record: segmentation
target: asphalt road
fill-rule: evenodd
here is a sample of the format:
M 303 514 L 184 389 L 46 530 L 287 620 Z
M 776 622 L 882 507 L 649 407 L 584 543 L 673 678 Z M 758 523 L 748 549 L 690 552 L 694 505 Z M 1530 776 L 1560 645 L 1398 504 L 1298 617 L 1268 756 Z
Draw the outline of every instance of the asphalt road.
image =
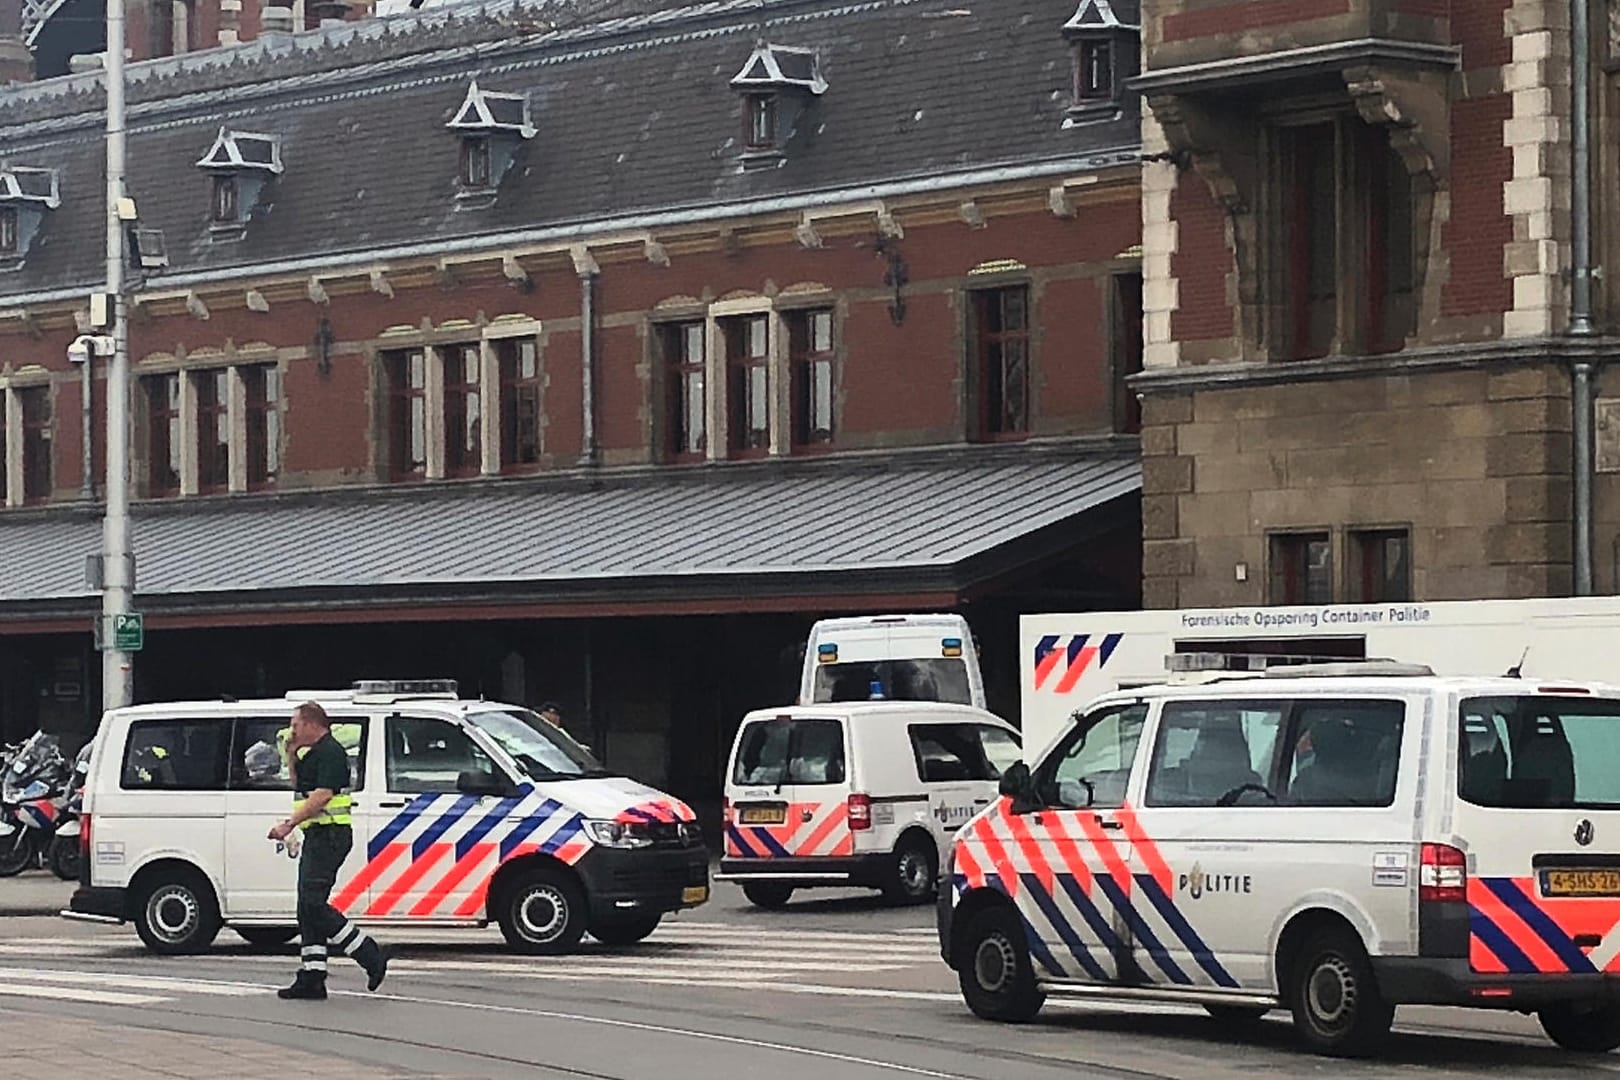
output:
M 899 1080 L 906 1077 L 1042 1080 L 1221 1080 L 1240 1077 L 1560 1077 L 1620 1075 L 1620 1054 L 1588 1059 L 1554 1049 L 1528 1017 L 1439 1010 L 1405 1010 L 1384 1059 L 1369 1063 L 1333 1062 L 1298 1053 L 1282 1014 L 1249 1032 L 1225 1030 L 1194 1007 L 1052 1004 L 1031 1026 L 1007 1027 L 976 1021 L 955 993 L 954 976 L 937 958 L 928 908 L 889 909 L 859 894 L 811 894 L 778 914 L 754 911 L 735 890 L 721 885 L 711 905 L 667 923 L 642 946 L 618 949 L 589 946 L 575 958 L 533 959 L 508 955 L 495 931 L 392 931 L 378 935 L 400 950 L 383 990 L 367 995 L 357 969 L 335 965 L 327 1004 L 282 1003 L 272 995 L 296 966 L 295 949 L 254 951 L 226 931 L 207 957 L 166 959 L 146 955 L 130 929 L 86 926 L 34 915 L 0 919 L 0 1035 L 12 1064 L 27 1060 L 26 1040 L 74 1039 L 78 1050 L 52 1045 L 38 1060 L 90 1064 L 100 1077 L 231 1076 L 235 1080 L 325 1074 L 325 1080 L 385 1080 L 412 1077 L 842 1080 Z

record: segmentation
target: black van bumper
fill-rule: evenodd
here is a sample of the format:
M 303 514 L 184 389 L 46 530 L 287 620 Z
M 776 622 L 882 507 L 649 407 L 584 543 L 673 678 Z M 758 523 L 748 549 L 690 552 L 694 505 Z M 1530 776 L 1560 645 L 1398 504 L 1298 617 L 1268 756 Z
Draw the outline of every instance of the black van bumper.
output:
M 707 901 L 710 894 L 708 849 L 700 843 L 685 848 L 625 850 L 596 846 L 588 851 L 575 867 L 586 889 L 591 919 L 598 920 L 667 913 L 697 906 Z
M 124 888 L 80 886 L 72 895 L 68 908 L 60 913 L 62 917 L 73 920 L 107 923 L 124 923 L 128 916 L 127 892 Z
M 1620 975 L 1565 973 L 1549 974 L 1484 974 L 1472 971 L 1466 958 L 1372 957 L 1371 962 L 1381 995 L 1391 1004 L 1453 1006 L 1530 1011 L 1544 1004 L 1568 1001 L 1620 1001 Z

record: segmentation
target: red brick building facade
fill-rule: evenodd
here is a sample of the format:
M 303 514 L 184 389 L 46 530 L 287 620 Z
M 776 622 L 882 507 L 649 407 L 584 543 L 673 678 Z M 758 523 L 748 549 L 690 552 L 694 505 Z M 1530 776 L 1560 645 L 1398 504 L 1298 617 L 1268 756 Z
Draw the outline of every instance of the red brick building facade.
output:
M 820 614 L 938 607 L 967 610 L 985 644 L 998 706 L 1016 711 L 1015 615 L 1051 604 L 1126 607 L 1139 603 L 1135 398 L 1125 383 L 1141 366 L 1140 188 L 1130 62 L 1086 68 L 1136 51 L 1134 12 L 1076 26 L 1039 0 L 975 16 L 933 2 L 866 6 L 784 0 L 743 18 L 698 7 L 660 22 L 572 25 L 514 40 L 515 13 L 356 24 L 342 54 L 300 35 L 290 54 L 232 67 L 148 68 L 137 81 L 130 164 L 148 259 L 131 308 L 137 588 L 152 636 L 136 667 L 139 697 L 270 691 L 397 672 L 449 673 L 490 696 L 562 699 L 571 723 L 620 764 L 700 801 L 711 793 L 727 734 L 743 710 L 791 697 L 804 629 Z M 68 726 L 92 699 L 82 659 L 94 599 L 79 579 L 99 510 L 84 498 L 80 374 L 66 358 L 96 279 L 101 207 L 95 106 L 39 86 L 0 109 L 18 133 L 11 270 L 0 277 L 0 377 L 6 470 L 0 525 L 0 684 L 13 711 Z M 90 411 L 97 455 L 106 393 L 99 369 Z M 464 59 L 471 41 L 490 43 L 483 61 Z

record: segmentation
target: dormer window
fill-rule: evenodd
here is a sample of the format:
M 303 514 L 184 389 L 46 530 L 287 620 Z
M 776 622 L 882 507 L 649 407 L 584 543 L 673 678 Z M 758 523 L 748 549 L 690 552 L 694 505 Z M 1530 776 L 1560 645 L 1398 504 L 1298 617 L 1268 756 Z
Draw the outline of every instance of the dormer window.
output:
M 463 137 L 461 148 L 461 184 L 463 188 L 476 191 L 487 190 L 491 185 L 491 164 L 490 145 L 487 137 L 479 136 Z
M 270 182 L 285 170 L 281 161 L 279 136 L 230 130 L 221 127 L 214 143 L 197 165 L 211 176 L 210 229 L 215 239 L 233 239 L 243 235 L 251 218 L 264 207 L 264 199 Z
M 775 45 L 761 42 L 729 85 L 743 96 L 743 137 L 744 163 L 780 158 L 798 128 L 800 119 L 814 100 L 829 88 L 821 72 L 819 55 L 813 50 Z
M 57 208 L 61 203 L 55 170 L 27 167 L 0 167 L 0 269 L 20 266 L 44 220 L 46 213 Z
M 446 126 L 461 138 L 458 200 L 462 206 L 482 206 L 493 202 L 502 180 L 515 162 L 521 145 L 538 134 L 531 117 L 527 95 L 484 90 L 473 80 L 463 101 Z
M 219 174 L 213 178 L 212 222 L 216 224 L 237 225 L 240 221 L 238 189 L 236 176 L 228 174 Z
M 1115 96 L 1112 49 L 1114 44 L 1108 40 L 1091 39 L 1082 41 L 1077 47 L 1077 61 L 1076 65 L 1077 81 L 1075 96 L 1077 101 L 1112 100 Z
M 1140 0 L 1080 0 L 1076 11 L 1061 30 L 1071 46 L 1074 76 L 1073 98 L 1065 119 L 1065 127 L 1091 122 L 1118 119 L 1123 113 L 1123 93 L 1125 80 L 1139 70 Z
M 746 149 L 752 151 L 768 151 L 776 149 L 776 100 L 773 95 L 751 94 L 746 98 L 747 125 Z

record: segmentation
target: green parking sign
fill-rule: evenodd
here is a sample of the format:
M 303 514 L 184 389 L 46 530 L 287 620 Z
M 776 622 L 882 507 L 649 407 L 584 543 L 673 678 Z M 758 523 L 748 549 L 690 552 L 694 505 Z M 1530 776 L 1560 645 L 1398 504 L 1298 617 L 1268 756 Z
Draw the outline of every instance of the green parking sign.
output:
M 126 613 L 113 616 L 113 648 L 118 651 L 132 652 L 142 650 L 144 643 L 144 616 L 139 613 Z

